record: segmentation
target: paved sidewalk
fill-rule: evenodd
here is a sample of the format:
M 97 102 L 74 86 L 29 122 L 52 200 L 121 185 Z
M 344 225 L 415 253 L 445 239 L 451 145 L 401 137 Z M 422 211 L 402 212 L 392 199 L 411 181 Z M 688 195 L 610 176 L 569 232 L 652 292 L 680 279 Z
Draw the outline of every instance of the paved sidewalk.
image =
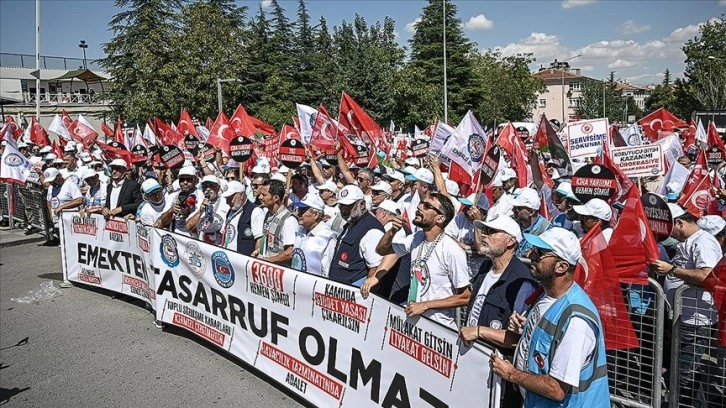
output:
M 45 242 L 45 236 L 41 234 L 37 233 L 29 235 L 25 235 L 25 231 L 22 229 L 11 229 L 7 227 L 0 227 L 0 248 L 4 248 L 36 242 Z

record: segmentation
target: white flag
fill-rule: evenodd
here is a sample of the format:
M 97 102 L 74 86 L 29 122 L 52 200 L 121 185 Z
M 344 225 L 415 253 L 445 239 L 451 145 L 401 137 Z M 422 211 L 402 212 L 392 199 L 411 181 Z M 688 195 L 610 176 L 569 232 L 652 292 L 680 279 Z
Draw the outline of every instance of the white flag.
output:
M 663 196 L 665 196 L 667 192 L 667 185 L 676 182 L 679 186 L 678 192 L 679 190 L 680 192 L 687 181 L 691 171 L 675 161 L 671 165 L 668 171 L 664 177 L 661 183 L 654 193 Z
M 434 135 L 429 148 L 430 155 L 436 155 L 440 152 L 448 138 L 453 134 L 455 129 L 447 124 L 443 122 L 439 122 L 435 130 Z
M 8 182 L 14 182 L 22 184 L 25 184 L 27 177 L 30 172 L 32 165 L 16 148 L 13 143 L 7 143 L 2 155 L 0 169 L 0 180 Z
M 94 127 L 84 118 L 82 114 L 79 114 L 78 118 L 78 122 L 82 124 L 95 131 Z
M 59 114 L 56 114 L 53 119 L 48 129 L 68 141 L 73 140 L 68 130 L 64 124 Z
M 699 117 L 696 133 L 695 138 L 696 141 L 700 142 L 699 147 L 700 148 L 707 148 L 708 140 L 708 135 L 704 128 L 700 119 Z
M 628 127 L 624 129 L 621 133 L 622 138 L 628 146 L 640 146 L 642 143 L 642 139 L 641 135 L 640 130 L 637 123 L 633 123 Z
M 311 138 L 313 127 L 318 110 L 309 106 L 301 104 L 296 104 L 299 122 L 299 132 L 305 144 L 309 143 Z
M 451 136 L 446 142 L 441 150 L 440 154 L 447 157 L 453 162 L 457 163 L 463 170 L 473 177 L 475 171 L 479 163 L 485 152 L 486 146 L 485 133 L 471 111 L 469 111 L 462 120 Z
M 197 131 L 200 137 L 200 142 L 206 142 L 209 136 L 210 132 L 206 127 L 200 124 L 196 126 Z
M 156 137 L 154 133 L 151 128 L 147 121 L 143 134 L 143 138 L 147 141 L 149 146 L 156 145 L 158 145 Z

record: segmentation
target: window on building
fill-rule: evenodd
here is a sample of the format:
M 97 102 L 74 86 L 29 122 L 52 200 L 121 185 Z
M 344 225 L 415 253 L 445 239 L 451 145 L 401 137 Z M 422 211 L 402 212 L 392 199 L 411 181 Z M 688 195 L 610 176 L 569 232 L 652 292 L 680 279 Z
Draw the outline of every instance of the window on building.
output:
M 539 108 L 546 108 L 546 99 L 539 99 Z
M 570 82 L 569 85 L 569 89 L 572 91 L 580 91 L 581 89 L 581 83 L 579 82 Z
M 576 108 L 580 107 L 580 98 L 570 98 L 569 101 L 569 107 L 572 108 Z

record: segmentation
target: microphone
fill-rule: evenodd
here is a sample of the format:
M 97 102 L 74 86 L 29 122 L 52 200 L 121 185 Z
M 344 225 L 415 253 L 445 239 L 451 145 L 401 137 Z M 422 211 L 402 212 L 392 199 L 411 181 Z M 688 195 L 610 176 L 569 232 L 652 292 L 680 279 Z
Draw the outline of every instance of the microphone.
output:
M 196 203 L 196 197 L 194 194 L 190 194 L 187 198 L 185 202 L 185 205 L 188 207 L 193 207 Z
M 211 195 L 211 192 L 210 191 L 206 191 L 205 193 L 204 191 L 204 196 L 206 199 L 210 199 Z

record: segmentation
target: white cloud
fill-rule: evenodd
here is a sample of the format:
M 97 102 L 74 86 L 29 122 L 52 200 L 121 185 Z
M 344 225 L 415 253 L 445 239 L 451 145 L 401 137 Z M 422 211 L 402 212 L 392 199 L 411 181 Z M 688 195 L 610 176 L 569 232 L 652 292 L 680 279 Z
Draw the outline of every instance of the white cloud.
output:
M 404 31 L 411 32 L 409 33 L 414 33 L 416 30 L 416 24 L 417 24 L 421 21 L 421 17 L 419 17 L 414 20 L 414 21 L 407 24 L 406 25 L 404 29 Z
M 643 33 L 650 30 L 652 28 L 648 25 L 638 26 L 634 20 L 628 20 L 621 25 L 621 32 L 626 35 Z
M 595 0 L 563 0 L 561 4 L 561 7 L 565 9 L 573 8 L 577 7 L 584 6 L 595 3 L 597 1 Z
M 721 6 L 726 6 L 726 0 L 719 0 L 719 3 L 717 3 Z
M 268 8 L 272 5 L 272 1 L 270 0 L 262 0 L 261 3 L 261 7 L 264 9 Z
M 523 39 L 519 42 L 515 43 L 510 43 L 502 47 L 496 47 L 495 50 L 500 51 L 504 56 L 508 56 L 520 54 L 532 54 L 539 62 L 549 62 L 556 58 L 562 58 L 563 55 L 568 55 L 569 51 L 564 47 L 560 45 L 559 38 L 555 35 L 547 35 L 546 33 L 532 32 L 529 37 Z
M 487 19 L 484 14 L 480 14 L 476 16 L 472 16 L 466 24 L 465 27 L 470 30 L 487 30 L 493 28 L 494 24 L 492 20 Z
M 627 68 L 631 67 L 635 65 L 635 63 L 629 60 L 625 59 L 618 59 L 612 63 L 608 64 L 607 67 L 611 69 L 618 69 Z
M 398 39 L 400 35 L 400 33 L 399 32 L 394 30 L 393 32 L 394 38 L 394 39 Z
M 595 67 L 591 65 L 586 65 L 584 66 L 580 66 L 581 73 L 582 72 L 591 72 L 595 70 Z

